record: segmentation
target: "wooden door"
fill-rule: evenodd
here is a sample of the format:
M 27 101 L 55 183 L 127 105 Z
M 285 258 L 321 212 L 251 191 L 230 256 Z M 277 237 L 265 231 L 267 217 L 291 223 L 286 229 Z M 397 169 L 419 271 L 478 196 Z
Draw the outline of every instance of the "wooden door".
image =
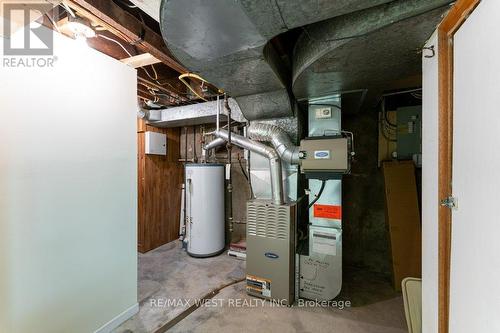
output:
M 449 331 L 454 333 L 469 332 L 500 332 L 500 243 L 498 239 L 500 232 L 500 215 L 498 210 L 500 193 L 500 179 L 497 175 L 500 169 L 500 150 L 496 148 L 500 142 L 500 45 L 498 35 L 500 28 L 500 0 L 483 0 L 467 20 L 463 23 L 454 36 L 453 45 L 453 135 L 452 161 L 452 192 L 457 201 L 457 209 L 452 209 L 450 273 L 450 306 Z

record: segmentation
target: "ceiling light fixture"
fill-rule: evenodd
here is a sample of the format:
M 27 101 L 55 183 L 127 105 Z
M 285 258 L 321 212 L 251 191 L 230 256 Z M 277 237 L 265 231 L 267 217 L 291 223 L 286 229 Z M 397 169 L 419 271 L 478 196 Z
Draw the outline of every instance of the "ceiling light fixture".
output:
M 90 22 L 87 20 L 82 18 L 69 16 L 68 19 L 67 27 L 73 34 L 74 38 L 79 40 L 82 39 L 92 38 L 96 36 L 96 33 L 90 25 Z

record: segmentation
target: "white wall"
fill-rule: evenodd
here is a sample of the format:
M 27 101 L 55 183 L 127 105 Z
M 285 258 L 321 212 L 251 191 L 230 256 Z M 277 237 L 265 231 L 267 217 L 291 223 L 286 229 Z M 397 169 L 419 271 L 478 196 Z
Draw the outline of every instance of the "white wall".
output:
M 428 333 L 438 332 L 438 110 L 438 41 L 436 32 L 425 46 L 435 45 L 436 55 L 431 58 L 426 58 L 425 55 L 431 55 L 430 51 L 424 50 L 423 55 L 423 118 L 422 147 L 423 151 L 422 172 L 422 307 L 422 331 Z
M 117 61 L 65 37 L 55 35 L 55 54 L 57 58 L 53 68 L 7 68 L 0 66 L 0 276 L 0 332 L 74 333 L 94 331 L 126 310 L 129 314 L 137 309 L 136 208 L 137 193 L 136 184 L 136 71 Z

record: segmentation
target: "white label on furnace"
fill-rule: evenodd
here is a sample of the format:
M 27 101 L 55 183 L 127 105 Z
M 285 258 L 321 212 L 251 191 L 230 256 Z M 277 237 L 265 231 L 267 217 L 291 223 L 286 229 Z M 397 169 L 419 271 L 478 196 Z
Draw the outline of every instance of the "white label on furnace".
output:
M 321 231 L 313 231 L 313 252 L 320 254 L 332 255 L 336 255 L 337 234 L 333 232 Z
M 316 119 L 328 119 L 332 117 L 332 112 L 330 107 L 326 107 L 324 108 L 320 108 L 316 109 L 315 116 Z

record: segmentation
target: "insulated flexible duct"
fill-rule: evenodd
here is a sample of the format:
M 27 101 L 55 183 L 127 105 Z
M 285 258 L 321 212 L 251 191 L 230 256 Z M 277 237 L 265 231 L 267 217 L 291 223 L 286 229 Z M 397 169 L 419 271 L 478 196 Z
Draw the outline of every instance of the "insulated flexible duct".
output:
M 252 140 L 261 141 L 271 142 L 281 159 L 286 162 L 292 164 L 299 164 L 299 147 L 295 146 L 290 139 L 286 132 L 279 127 L 271 124 L 254 123 L 249 126 L 247 134 Z

